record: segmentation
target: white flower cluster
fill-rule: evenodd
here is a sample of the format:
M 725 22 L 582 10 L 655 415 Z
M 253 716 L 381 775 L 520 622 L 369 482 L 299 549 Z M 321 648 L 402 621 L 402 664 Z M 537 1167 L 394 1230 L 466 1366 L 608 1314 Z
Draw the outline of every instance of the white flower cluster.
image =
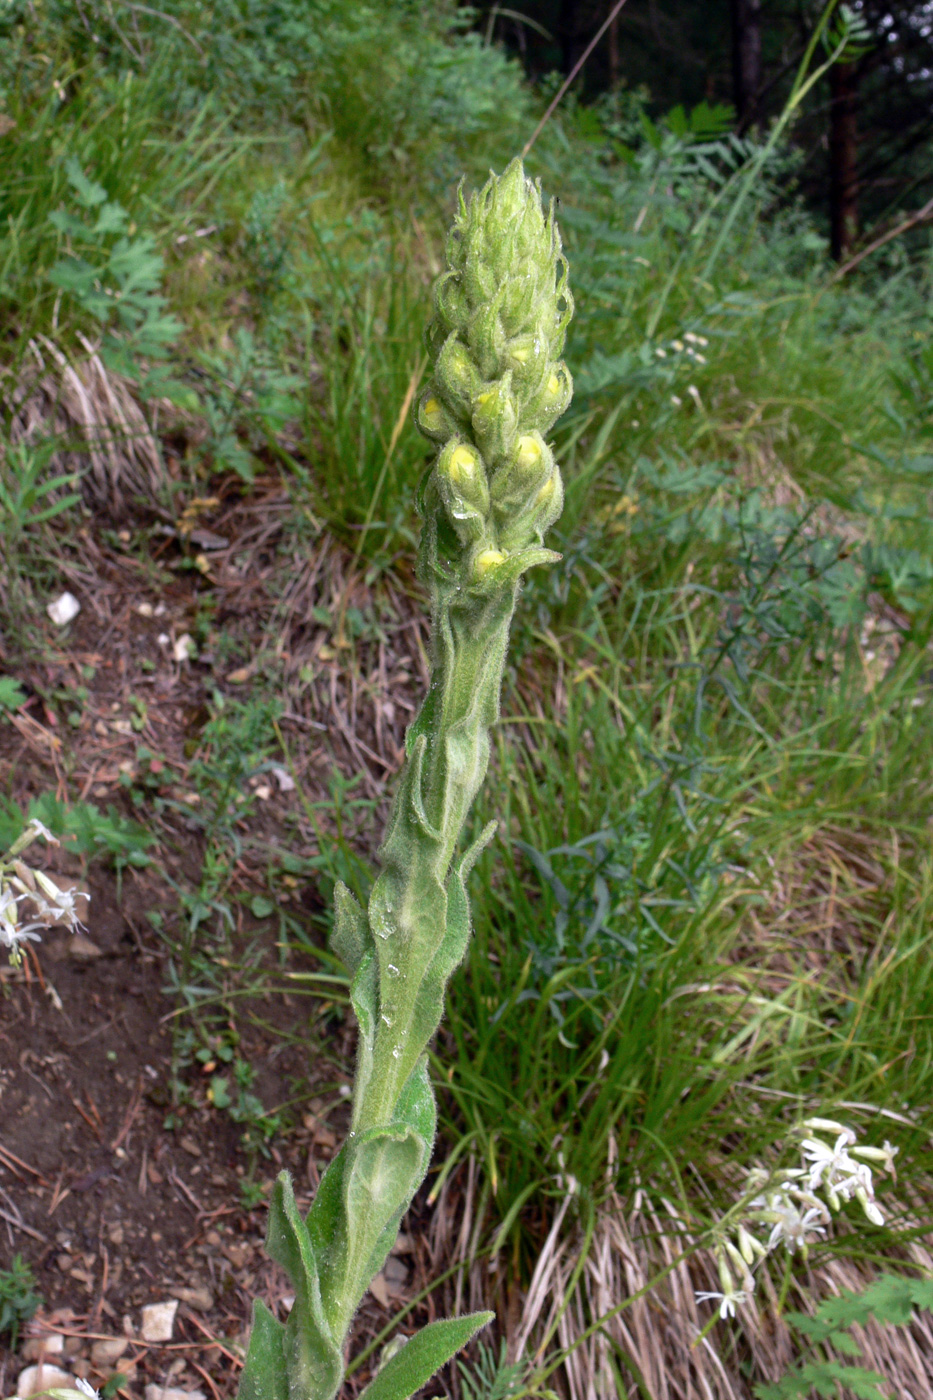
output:
M 706 337 L 690 332 L 684 332 L 682 339 L 676 338 L 668 342 L 667 347 L 659 346 L 655 349 L 655 356 L 659 359 L 664 359 L 671 355 L 678 355 L 683 354 L 697 363 L 706 364 L 706 358 L 701 352 L 709 343 Z
M 755 1288 L 754 1269 L 782 1244 L 791 1253 L 799 1252 L 805 1260 L 809 1243 L 813 1236 L 824 1235 L 833 1215 L 847 1202 L 855 1198 L 872 1224 L 881 1225 L 885 1220 L 875 1200 L 873 1173 L 867 1162 L 875 1162 L 880 1170 L 896 1178 L 894 1158 L 899 1149 L 886 1140 L 881 1148 L 856 1145 L 856 1132 L 831 1119 L 810 1118 L 800 1126 L 803 1165 L 771 1175 L 758 1168 L 749 1173 L 748 1185 L 753 1194 L 733 1239 L 725 1236 L 717 1247 L 717 1262 L 722 1291 L 696 1293 L 696 1301 L 718 1301 L 720 1318 L 734 1317 L 736 1306 L 748 1301 Z M 758 1237 L 762 1228 L 770 1230 L 766 1240 Z M 832 1144 L 816 1134 L 833 1136 Z
M 27 940 L 40 941 L 39 930 L 55 925 L 64 925 L 74 930 L 81 927 L 76 905 L 79 899 L 89 899 L 89 894 L 74 887 L 65 891 L 43 872 L 32 868 L 19 859 L 20 854 L 39 836 L 48 843 L 59 844 L 56 837 L 39 820 L 33 819 L 0 863 L 0 946 L 8 949 L 11 963 L 18 964 L 22 956 L 20 945 Z M 31 920 L 21 921 L 20 905 L 30 906 Z

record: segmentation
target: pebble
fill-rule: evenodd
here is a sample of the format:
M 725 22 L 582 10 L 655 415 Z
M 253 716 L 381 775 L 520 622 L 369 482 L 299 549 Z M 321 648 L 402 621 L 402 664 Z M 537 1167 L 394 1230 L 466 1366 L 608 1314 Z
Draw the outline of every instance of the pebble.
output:
M 56 625 L 63 626 L 72 620 L 81 611 L 81 605 L 72 593 L 66 591 L 48 605 L 46 610 L 50 618 Z
M 69 1373 L 56 1366 L 46 1363 L 41 1365 L 32 1365 L 21 1371 L 17 1384 L 16 1397 L 20 1400 L 27 1400 L 27 1397 L 42 1393 L 52 1388 L 74 1388 L 75 1384 L 74 1377 Z
M 79 932 L 75 932 L 69 941 L 68 946 L 68 952 L 70 956 L 79 960 L 89 961 L 103 956 L 102 950 L 88 938 Z
M 209 1312 L 214 1304 L 213 1295 L 207 1287 L 200 1286 L 189 1288 L 178 1287 L 176 1291 L 180 1300 L 201 1312 Z
M 166 1342 L 172 1339 L 174 1320 L 178 1305 L 178 1299 L 171 1299 L 166 1302 L 144 1306 L 142 1310 L 141 1337 L 145 1342 Z
M 37 1361 L 41 1354 L 46 1357 L 59 1356 L 64 1352 L 64 1335 L 55 1333 L 51 1333 L 38 1337 L 31 1337 L 27 1339 L 22 1348 L 22 1356 L 25 1361 Z
M 91 1361 L 97 1366 L 105 1368 L 111 1365 L 124 1355 L 129 1346 L 129 1339 L 125 1337 L 114 1337 L 95 1341 L 91 1348 Z

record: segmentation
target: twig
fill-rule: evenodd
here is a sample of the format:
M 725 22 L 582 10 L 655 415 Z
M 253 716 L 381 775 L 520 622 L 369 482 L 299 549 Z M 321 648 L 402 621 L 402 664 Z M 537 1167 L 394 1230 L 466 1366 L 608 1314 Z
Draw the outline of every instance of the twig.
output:
M 31 1227 L 25 1224 L 22 1220 L 0 1208 L 0 1217 L 17 1229 L 44 1244 L 48 1243 L 47 1238 Z
M 134 1094 L 126 1113 L 121 1127 L 116 1137 L 111 1144 L 111 1150 L 115 1152 L 123 1143 L 135 1119 L 140 1107 L 141 1099 L 142 1080 L 138 1080 Z
M 891 230 L 875 239 L 851 259 L 836 269 L 830 281 L 835 282 L 857 266 L 870 254 L 918 224 L 933 219 L 933 199 L 931 199 L 922 208 Z
M 20 1168 L 38 1179 L 42 1184 L 47 1186 L 50 1184 L 39 1171 L 21 1159 L 0 1143 L 0 1159 L 4 1160 L 5 1164 L 18 1175 L 16 1168 Z
M 526 157 L 538 136 L 570 86 L 584 65 L 587 59 L 603 35 L 616 18 L 627 0 L 617 0 L 616 4 L 579 59 L 559 89 L 522 151 L 522 158 Z
M 202 1334 L 208 1338 L 211 1346 L 216 1348 L 239 1368 L 243 1367 L 243 1360 L 222 1345 L 199 1320 L 190 1309 L 185 1309 L 184 1315 L 187 1321 L 193 1324 Z

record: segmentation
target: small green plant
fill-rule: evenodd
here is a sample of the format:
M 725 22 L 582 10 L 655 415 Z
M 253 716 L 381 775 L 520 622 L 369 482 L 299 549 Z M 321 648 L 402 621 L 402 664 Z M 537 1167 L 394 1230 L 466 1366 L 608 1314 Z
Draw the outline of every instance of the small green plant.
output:
M 25 703 L 26 697 L 15 678 L 7 675 L 0 675 L 0 718 L 6 718 L 18 709 Z
M 64 513 L 80 502 L 80 493 L 74 490 L 79 478 L 73 472 L 49 477 L 47 473 L 49 465 L 60 445 L 52 441 L 29 443 L 21 441 L 17 443 L 0 443 L 0 537 L 11 551 L 29 530 Z
M 7 1335 L 11 1352 L 16 1352 L 20 1326 L 32 1317 L 42 1302 L 42 1298 L 35 1291 L 37 1281 L 29 1265 L 18 1254 L 13 1257 L 9 1270 L 0 1270 L 0 1337 Z
M 872 1319 L 885 1324 L 902 1326 L 909 1322 L 915 1308 L 933 1312 L 933 1279 L 914 1279 L 882 1273 L 859 1294 L 843 1291 L 840 1296 L 822 1300 L 814 1317 L 795 1312 L 787 1314 L 786 1321 L 807 1338 L 813 1352 L 826 1345 L 845 1356 L 856 1357 L 860 1355 L 859 1345 L 847 1330 L 854 1325 L 863 1326 Z M 901 1391 L 890 1389 L 891 1379 L 856 1364 L 849 1365 L 834 1359 L 816 1359 L 803 1362 L 774 1384 L 757 1384 L 755 1390 L 756 1400 L 791 1400 L 816 1394 L 830 1399 L 847 1391 L 861 1400 L 895 1400 Z
M 151 235 L 138 234 L 128 211 L 109 197 L 104 187 L 86 176 L 76 156 L 67 157 L 64 169 L 80 213 L 61 208 L 48 216 L 64 240 L 66 253 L 48 272 L 49 281 L 101 326 L 104 335 L 102 353 L 107 361 L 126 375 L 141 377 L 137 358 L 162 359 L 181 331 L 181 322 L 166 310 L 166 298 L 161 291 L 164 263 Z
M 345 1339 L 360 1301 L 395 1241 L 399 1223 L 427 1172 L 434 1142 L 436 1110 L 425 1054 L 442 1016 L 447 981 L 465 955 L 471 931 L 466 877 L 497 828 L 493 820 L 458 858 L 457 847 L 489 760 L 489 728 L 496 722 L 511 621 L 525 571 L 560 558 L 543 546 L 543 536 L 561 512 L 562 477 L 544 436 L 571 401 L 571 378 L 560 357 L 573 307 L 553 209 L 545 215 L 539 194 L 517 159 L 467 204 L 462 200 L 447 246 L 448 270 L 434 287 L 434 316 L 425 338 L 433 364 L 431 384 L 416 405 L 416 422 L 439 451 L 422 491 L 423 532 L 418 566 L 431 600 L 433 677 L 429 694 L 406 738 L 407 759 L 379 854 L 381 867 L 365 909 L 342 883 L 335 890 L 336 919 L 330 945 L 348 968 L 359 1035 L 351 1131 L 324 1177 L 306 1221 L 298 1211 L 289 1174 L 281 1173 L 273 1192 L 266 1246 L 291 1277 L 297 1300 L 284 1326 L 257 1300 L 240 1400 L 332 1399 L 343 1380 Z M 412 1338 L 400 1337 L 363 1393 L 367 1400 L 407 1400 L 494 1315 L 483 1312 L 429 1324 Z

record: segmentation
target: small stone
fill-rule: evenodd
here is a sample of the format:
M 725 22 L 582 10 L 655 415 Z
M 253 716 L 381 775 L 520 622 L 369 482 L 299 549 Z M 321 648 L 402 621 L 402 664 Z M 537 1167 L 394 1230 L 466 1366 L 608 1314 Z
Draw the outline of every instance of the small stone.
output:
M 72 957 L 80 960 L 89 961 L 103 956 L 102 950 L 82 933 L 76 932 L 68 942 L 68 952 Z
M 114 1337 L 95 1341 L 92 1345 L 90 1359 L 94 1365 L 103 1368 L 111 1366 L 126 1352 L 129 1346 L 129 1339 L 125 1337 Z
M 145 1342 L 166 1342 L 172 1339 L 174 1320 L 178 1305 L 178 1299 L 171 1299 L 166 1302 L 144 1306 L 142 1310 L 141 1335 Z
M 180 1300 L 198 1311 L 207 1313 L 213 1308 L 214 1300 L 211 1292 L 206 1286 L 195 1286 L 197 1287 L 185 1288 L 179 1287 L 175 1290 Z
M 28 1338 L 22 1348 L 22 1356 L 25 1361 L 38 1361 L 41 1355 L 45 1357 L 60 1356 L 64 1350 L 64 1335 L 55 1333 L 51 1333 L 41 1336 Z
M 370 1292 L 380 1305 L 384 1308 L 389 1308 L 389 1291 L 383 1274 L 379 1273 L 372 1280 L 369 1287 Z
M 288 792 L 294 790 L 295 786 L 294 780 L 289 772 L 283 768 L 279 767 L 272 767 L 272 771 L 281 792 Z
M 75 1382 L 72 1375 L 56 1366 L 47 1364 L 27 1366 L 20 1374 L 17 1384 L 16 1397 L 20 1400 L 24 1400 L 53 1388 L 74 1388 Z
M 46 610 L 50 618 L 56 625 L 63 626 L 70 622 L 80 612 L 81 606 L 72 593 L 66 591 L 48 605 Z
M 176 639 L 173 645 L 173 659 L 180 663 L 191 659 L 197 655 L 197 647 L 192 637 L 187 632 Z
M 182 1136 L 180 1139 L 180 1145 L 185 1152 L 194 1157 L 200 1157 L 202 1154 L 201 1150 L 197 1143 L 189 1136 Z
M 403 1291 L 408 1279 L 408 1269 L 398 1258 L 390 1256 L 386 1261 L 383 1272 L 387 1288 L 393 1292 Z

